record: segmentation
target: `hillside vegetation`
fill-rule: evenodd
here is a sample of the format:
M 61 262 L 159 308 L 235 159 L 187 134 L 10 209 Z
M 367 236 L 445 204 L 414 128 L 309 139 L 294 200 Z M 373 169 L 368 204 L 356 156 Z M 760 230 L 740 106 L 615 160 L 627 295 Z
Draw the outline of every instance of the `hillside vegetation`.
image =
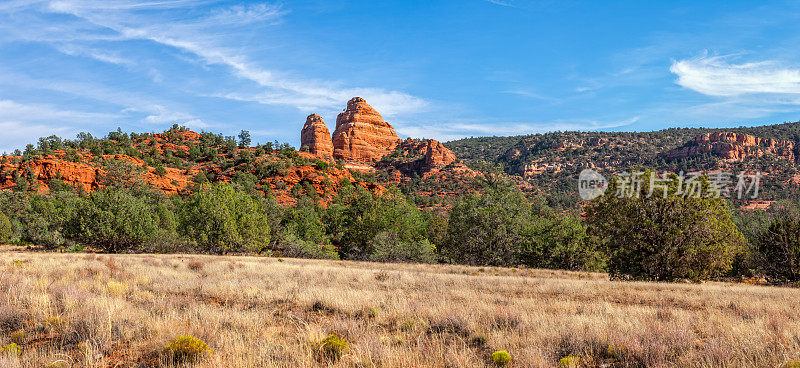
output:
M 548 200 L 552 205 L 569 208 L 579 201 L 575 188 L 578 173 L 585 168 L 595 168 L 607 177 L 616 172 L 638 169 L 651 169 L 676 173 L 681 172 L 723 170 L 737 173 L 743 170 L 765 172 L 769 179 L 764 181 L 760 199 L 769 201 L 800 198 L 797 182 L 798 165 L 796 151 L 792 150 L 792 158 L 782 157 L 769 152 L 752 151 L 730 160 L 714 152 L 692 154 L 687 157 L 673 158 L 667 157 L 666 152 L 694 144 L 692 140 L 705 134 L 722 133 L 737 133 L 763 139 L 792 142 L 796 148 L 800 142 L 800 123 L 786 123 L 774 125 L 718 129 L 696 128 L 674 128 L 650 132 L 558 132 L 521 136 L 468 138 L 444 143 L 461 159 L 475 167 L 495 166 L 505 173 L 522 176 L 530 184 L 540 188 L 548 195 Z M 734 151 L 741 145 L 735 142 L 730 149 Z

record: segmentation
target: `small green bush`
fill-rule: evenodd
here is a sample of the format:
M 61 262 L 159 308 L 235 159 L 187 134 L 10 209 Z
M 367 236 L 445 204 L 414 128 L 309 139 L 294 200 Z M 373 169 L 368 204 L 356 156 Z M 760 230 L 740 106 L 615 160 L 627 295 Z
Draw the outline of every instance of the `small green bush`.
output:
M 17 356 L 21 355 L 22 351 L 21 347 L 15 343 L 11 343 L 11 344 L 6 345 L 1 349 L 0 350 L 0 355 L 11 356 Z
M 331 334 L 324 339 L 319 343 L 318 352 L 321 359 L 334 362 L 339 360 L 349 349 L 348 343 L 343 339 L 342 339 L 335 334 Z
M 190 335 L 180 335 L 169 343 L 164 349 L 164 352 L 171 355 L 176 362 L 188 362 L 195 361 L 206 355 L 210 355 L 214 350 L 201 340 Z
M 504 351 L 496 351 L 492 353 L 491 358 L 495 365 L 502 367 L 509 363 L 511 360 L 511 356 L 508 352 L 503 350 Z
M 567 356 L 559 360 L 558 367 L 559 368 L 578 368 L 580 365 L 580 358 L 576 356 L 570 355 Z
M 16 331 L 11 333 L 10 336 L 12 342 L 18 344 L 23 344 L 27 338 L 27 333 L 23 330 L 18 330 Z
M 339 260 L 340 258 L 334 247 L 330 244 L 323 244 L 319 245 L 309 241 L 303 240 L 293 233 L 289 231 L 284 231 L 280 234 L 278 243 L 282 249 L 282 255 L 289 257 L 319 259 L 328 259 Z
M 781 366 L 781 368 L 800 368 L 800 361 L 790 361 Z

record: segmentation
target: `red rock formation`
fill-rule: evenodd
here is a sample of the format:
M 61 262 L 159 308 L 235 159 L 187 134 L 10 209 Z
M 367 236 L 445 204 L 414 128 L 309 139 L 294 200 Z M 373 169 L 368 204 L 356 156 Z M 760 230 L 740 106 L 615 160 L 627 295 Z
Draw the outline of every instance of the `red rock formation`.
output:
M 427 147 L 425 157 L 425 165 L 429 168 L 446 166 L 457 160 L 455 154 L 438 141 L 431 139 L 427 141 Z
M 307 118 L 306 122 L 301 131 L 301 151 L 306 146 L 310 152 L 320 158 L 331 160 L 333 159 L 333 145 L 330 133 L 322 118 L 316 114 L 310 114 Z
M 703 134 L 694 138 L 690 143 L 682 147 L 666 152 L 665 157 L 673 159 L 680 159 L 707 153 L 711 153 L 731 161 L 741 161 L 748 157 L 760 157 L 766 155 L 773 155 L 793 161 L 795 160 L 795 147 L 793 142 L 752 136 L 747 134 L 727 132 L 716 132 Z
M 13 164 L 13 158 L 8 161 L 0 164 L 0 171 L 3 175 L 0 179 L 0 189 L 9 189 L 16 186 L 13 175 L 14 172 L 23 177 L 31 177 L 39 183 L 39 192 L 44 192 L 48 191 L 50 182 L 54 179 L 59 179 L 66 184 L 76 187 L 80 187 L 87 191 L 99 188 L 98 179 L 101 170 L 86 164 L 67 161 L 62 160 L 55 156 L 51 155 L 42 158 L 36 158 L 21 164 Z
M 383 120 L 380 114 L 361 97 L 355 97 L 348 101 L 346 110 L 338 115 L 335 131 L 333 137 L 334 157 L 348 162 L 363 163 L 373 163 L 392 151 L 401 141 L 392 126 Z
M 457 160 L 455 154 L 438 141 L 430 139 L 426 140 L 416 140 L 408 138 L 396 147 L 393 155 L 375 164 L 374 167 L 380 169 L 384 169 L 391 166 L 398 170 L 405 175 L 412 175 L 415 173 L 424 177 L 437 174 L 444 168 L 456 168 L 454 164 Z M 402 178 L 395 177 L 396 181 Z

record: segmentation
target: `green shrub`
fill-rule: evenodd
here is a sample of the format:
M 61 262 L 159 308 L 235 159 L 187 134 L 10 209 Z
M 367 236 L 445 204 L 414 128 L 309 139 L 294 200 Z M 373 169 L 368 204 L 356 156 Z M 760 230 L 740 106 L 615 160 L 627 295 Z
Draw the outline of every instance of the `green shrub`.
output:
M 312 242 L 301 239 L 291 231 L 283 231 L 280 235 L 278 243 L 282 250 L 282 255 L 289 257 L 319 259 L 332 259 L 336 260 L 340 259 L 338 254 L 333 246 L 329 244 L 325 244 L 319 245 Z
M 322 340 L 318 345 L 318 351 L 319 357 L 323 360 L 334 362 L 339 360 L 345 352 L 346 353 L 349 349 L 348 344 L 345 340 L 340 338 L 335 334 L 331 334 Z
M 491 354 L 491 358 L 495 365 L 503 367 L 511 361 L 511 355 L 506 351 L 495 351 L 495 352 Z
M 186 236 L 196 240 L 203 249 L 208 251 L 223 253 L 230 251 L 258 251 L 269 245 L 270 237 L 270 218 L 267 208 L 261 200 L 246 193 L 236 190 L 232 184 L 221 183 L 203 187 L 199 192 L 195 193 L 184 202 L 182 208 L 182 230 Z
M 11 343 L 7 345 L 6 345 L 1 349 L 0 350 L 0 355 L 11 356 L 17 356 L 21 355 L 22 351 L 21 347 L 17 344 L 15 343 Z
M 375 246 L 374 240 L 377 235 L 384 232 L 394 232 L 398 240 L 407 243 L 416 243 L 425 239 L 427 227 L 425 215 L 398 190 L 393 188 L 380 195 L 373 194 L 362 187 L 355 187 L 351 185 L 346 185 L 339 190 L 332 204 L 328 208 L 326 220 L 330 234 L 334 234 L 334 243 L 340 251 L 343 257 L 349 259 L 369 259 L 374 252 Z
M 441 252 L 450 262 L 474 265 L 513 266 L 519 264 L 523 250 L 532 251 L 533 225 L 537 217 L 524 195 L 515 187 L 509 183 L 493 182 L 487 184 L 480 194 L 461 197 L 451 209 L 448 222 L 447 237 L 441 248 Z
M 67 226 L 67 236 L 84 244 L 97 247 L 109 252 L 117 252 L 122 250 L 134 248 L 152 239 L 158 231 L 159 220 L 154 207 L 148 198 L 130 189 L 111 189 L 94 192 L 90 195 L 88 200 L 80 202 L 76 213 Z
M 12 332 L 10 336 L 12 342 L 18 344 L 23 344 L 26 340 L 28 335 L 27 334 L 24 330 L 19 330 Z
M 371 261 L 382 262 L 404 262 L 433 263 L 437 261 L 436 251 L 436 247 L 426 239 L 415 241 L 402 241 L 396 233 L 391 231 L 379 233 L 373 240 L 373 251 L 369 258 Z
M 558 368 L 578 368 L 580 365 L 580 358 L 576 356 L 570 355 L 567 356 L 559 360 L 558 364 Z
M 650 196 L 648 179 L 643 181 L 638 194 L 617 196 L 617 180 L 612 180 L 604 195 L 594 200 L 586 211 L 590 237 L 609 253 L 608 271 L 613 278 L 626 277 L 659 281 L 681 279 L 703 280 L 721 276 L 730 270 L 734 258 L 744 246 L 745 240 L 731 219 L 729 211 L 723 198 L 687 197 L 676 195 L 678 179 L 674 177 L 667 189 L 666 195 L 657 187 Z M 649 172 L 644 172 L 641 177 L 650 178 Z
M 800 368 L 800 361 L 791 361 L 782 365 L 781 368 Z
M 800 219 L 796 218 L 783 218 L 778 219 L 771 223 L 767 229 L 757 236 L 757 252 L 761 271 L 767 276 L 776 280 L 789 281 L 795 281 L 800 280 Z
M 10 242 L 13 235 L 13 231 L 11 223 L 8 217 L 4 213 L 0 212 L 0 244 Z
M 206 343 L 201 340 L 190 335 L 180 335 L 165 346 L 164 353 L 168 354 L 177 362 L 193 362 L 213 353 L 213 349 L 209 347 Z

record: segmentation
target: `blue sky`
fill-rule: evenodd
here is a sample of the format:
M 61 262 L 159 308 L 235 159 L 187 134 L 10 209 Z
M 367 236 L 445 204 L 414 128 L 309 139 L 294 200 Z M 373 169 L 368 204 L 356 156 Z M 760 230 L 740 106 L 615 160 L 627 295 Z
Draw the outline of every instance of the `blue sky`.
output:
M 557 130 L 651 130 L 680 126 L 724 127 L 800 120 L 800 7 L 789 2 L 725 1 L 586 1 L 466 0 L 444 1 L 292 1 L 287 2 L 184 0 L 1 0 L 0 13 L 0 151 L 11 151 L 50 133 L 72 138 L 80 130 L 102 135 L 119 126 L 128 131 L 160 131 L 177 122 L 195 129 L 234 135 L 241 129 L 251 130 L 255 142 L 285 141 L 298 146 L 300 129 L 309 113 L 320 113 L 333 131 L 335 117 L 351 96 L 362 96 L 380 111 L 401 135 L 445 140 L 473 136 L 526 134 Z

